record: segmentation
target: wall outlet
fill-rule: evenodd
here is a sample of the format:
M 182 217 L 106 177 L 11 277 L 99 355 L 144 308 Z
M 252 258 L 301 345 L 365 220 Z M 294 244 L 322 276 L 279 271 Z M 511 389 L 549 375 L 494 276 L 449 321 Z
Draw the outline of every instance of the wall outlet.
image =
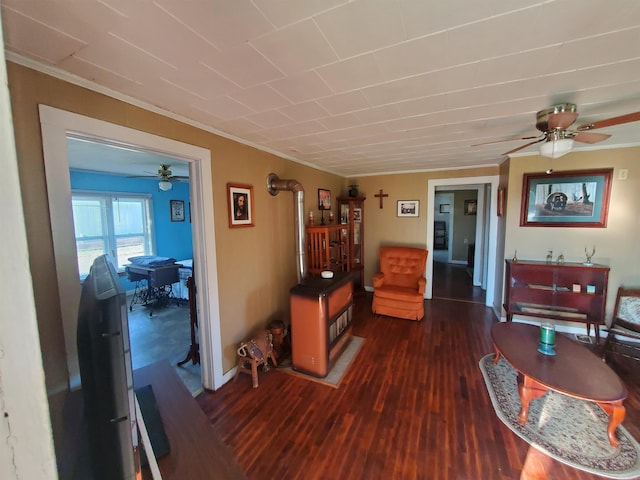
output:
M 628 169 L 620 169 L 618 172 L 618 179 L 621 180 L 626 180 L 628 176 Z

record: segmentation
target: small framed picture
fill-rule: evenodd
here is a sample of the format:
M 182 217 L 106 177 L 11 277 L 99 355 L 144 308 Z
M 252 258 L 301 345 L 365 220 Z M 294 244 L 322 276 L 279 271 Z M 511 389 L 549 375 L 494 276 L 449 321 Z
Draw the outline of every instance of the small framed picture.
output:
M 354 208 L 354 222 L 357 223 L 361 223 L 362 221 L 362 209 L 360 208 Z
M 322 211 L 323 210 L 331 210 L 331 191 L 324 189 L 318 189 L 318 209 Z
M 172 222 L 184 222 L 185 218 L 184 201 L 180 200 L 170 200 L 170 217 Z
M 464 215 L 476 215 L 477 213 L 477 200 L 465 200 L 464 205 Z
M 450 213 L 450 204 L 440 204 L 439 207 L 439 213 Z
M 397 200 L 397 217 L 419 217 L 419 200 Z
M 229 228 L 246 227 L 250 227 L 254 226 L 253 188 L 254 187 L 248 185 L 227 184 L 228 198 Z

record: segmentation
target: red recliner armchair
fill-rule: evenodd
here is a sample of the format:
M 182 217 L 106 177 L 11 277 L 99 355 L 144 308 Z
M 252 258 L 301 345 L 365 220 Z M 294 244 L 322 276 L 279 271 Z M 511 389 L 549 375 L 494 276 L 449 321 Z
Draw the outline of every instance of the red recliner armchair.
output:
M 411 320 L 418 321 L 424 317 L 424 294 L 426 283 L 424 275 L 428 251 L 424 249 L 410 247 L 392 246 L 384 246 L 379 249 L 380 272 L 373 276 L 374 293 L 372 307 L 373 313 Z

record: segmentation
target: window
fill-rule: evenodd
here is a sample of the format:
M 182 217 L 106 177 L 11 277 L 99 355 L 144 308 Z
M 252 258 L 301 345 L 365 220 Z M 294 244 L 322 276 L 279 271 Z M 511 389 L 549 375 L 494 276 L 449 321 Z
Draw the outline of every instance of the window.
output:
M 153 234 L 150 212 L 151 195 L 122 194 L 123 195 L 100 192 L 72 192 L 72 202 L 76 244 L 80 277 L 84 278 L 88 273 L 94 259 L 99 255 L 108 254 L 115 267 L 119 269 L 129 262 L 128 258 L 141 255 L 154 255 L 154 250 L 152 242 Z

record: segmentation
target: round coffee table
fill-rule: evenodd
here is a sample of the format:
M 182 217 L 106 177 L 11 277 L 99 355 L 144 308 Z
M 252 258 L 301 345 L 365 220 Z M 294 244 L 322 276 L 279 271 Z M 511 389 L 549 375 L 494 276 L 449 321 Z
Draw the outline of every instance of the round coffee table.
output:
M 550 356 L 537 351 L 540 334 L 539 326 L 521 323 L 507 322 L 494 324 L 491 333 L 496 352 L 494 363 L 502 356 L 520 374 L 518 379 L 521 402 L 519 417 L 521 424 L 525 424 L 528 417 L 528 409 L 530 401 L 543 395 L 550 390 L 580 399 L 597 403 L 609 416 L 607 432 L 611 445 L 616 447 L 620 444 L 615 435 L 615 429 L 624 421 L 625 411 L 623 403 L 627 396 L 626 388 L 620 379 L 610 367 L 585 347 L 562 335 L 556 335 L 556 355 Z

